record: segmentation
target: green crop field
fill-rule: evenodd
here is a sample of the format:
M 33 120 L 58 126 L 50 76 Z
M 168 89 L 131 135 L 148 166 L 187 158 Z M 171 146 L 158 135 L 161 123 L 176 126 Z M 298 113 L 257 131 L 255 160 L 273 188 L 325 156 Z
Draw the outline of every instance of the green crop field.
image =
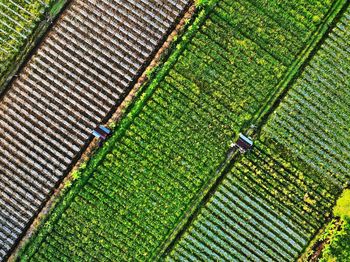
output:
M 269 122 L 264 129 L 266 139 L 280 147 L 288 148 L 303 164 L 308 165 L 317 171 L 333 178 L 341 183 L 349 182 L 350 166 L 350 57 L 349 51 L 350 35 L 350 11 L 348 8 L 330 35 L 300 77 L 293 86 L 279 107 L 273 114 Z
M 2 72 L 4 63 L 8 60 L 13 58 L 19 51 L 39 21 L 41 20 L 44 13 L 49 4 L 50 0 L 35 1 L 33 0 L 24 0 L 18 1 L 8 0 L 0 2 L 0 40 L 1 44 L 0 49 L 0 67 Z
M 329 212 L 340 190 L 337 185 L 322 177 L 322 175 L 309 170 L 304 172 L 285 160 L 278 152 L 273 151 L 260 142 L 256 142 L 253 150 L 245 156 L 235 160 L 233 166 L 215 191 L 213 195 L 183 236 L 176 244 L 167 258 L 170 261 L 198 260 L 203 261 L 207 256 L 213 261 L 292 261 L 296 259 L 324 218 Z
M 79 178 L 62 198 L 37 235 L 22 252 L 23 259 L 36 261 L 62 259 L 67 261 L 93 259 L 112 260 L 117 256 L 120 260 L 137 259 L 150 259 L 160 256 L 194 205 L 217 176 L 217 170 L 225 160 L 229 146 L 241 130 L 250 126 L 251 122 L 267 104 L 271 96 L 280 90 L 294 69 L 295 61 L 302 59 L 301 54 L 323 34 L 329 19 L 345 1 L 271 1 L 255 0 L 247 1 L 225 0 L 209 6 L 202 10 L 179 42 L 168 60 L 138 98 L 131 110 L 118 125 L 113 136 L 80 172 Z M 333 200 L 333 181 L 321 180 L 318 188 L 308 193 L 317 176 L 289 166 L 289 161 L 279 159 L 257 149 L 252 156 L 245 158 L 235 166 L 240 179 L 232 177 L 223 188 L 233 187 L 243 190 L 233 194 L 232 189 L 223 193 L 222 200 L 242 199 L 241 208 L 246 213 L 238 214 L 235 219 L 246 219 L 254 215 L 250 233 L 259 232 L 260 239 L 266 234 L 263 248 L 267 253 L 257 250 L 252 253 L 257 258 L 295 258 L 318 225 L 317 216 L 325 215 L 330 204 L 322 198 L 328 195 Z M 274 237 L 295 242 L 295 248 L 276 243 Z M 249 244 L 237 237 L 249 229 L 244 228 L 232 238 L 243 246 Z M 234 257 L 243 257 L 242 251 L 224 250 Z M 265 218 L 269 226 L 264 227 L 258 224 Z M 264 176 L 265 169 L 272 172 L 268 180 Z M 283 250 L 287 253 L 282 257 L 274 252 Z M 247 179 L 258 182 L 255 189 Z M 257 241 L 251 243 L 247 250 L 252 250 Z M 270 166 L 274 162 L 282 163 L 280 167 Z M 317 210 L 311 203 L 318 201 Z M 219 257 L 214 251 L 212 259 Z M 279 186 L 288 183 L 282 190 Z M 200 250 L 206 248 L 199 245 Z
M 323 227 L 312 241 L 304 253 L 299 259 L 300 262 L 315 261 L 325 262 L 344 261 L 349 261 L 350 257 L 350 189 L 345 189 L 333 208 L 333 218 Z
M 350 8 L 343 15 L 321 47 L 305 68 L 277 109 L 268 120 L 261 133 L 263 142 L 256 141 L 254 149 L 244 157 L 233 160 L 233 166 L 195 219 L 174 246 L 166 258 L 170 261 L 187 260 L 203 260 L 208 257 L 212 260 L 222 261 L 228 258 L 232 261 L 291 261 L 296 259 L 328 217 L 337 198 L 349 181 L 349 147 L 350 109 L 348 101 L 349 89 L 349 61 L 350 26 L 349 20 Z M 341 231 L 335 233 L 325 250 L 321 261 L 348 261 L 349 218 L 345 217 Z M 342 208 L 336 208 L 336 215 L 349 209 L 348 199 L 343 202 Z
M 335 231 L 331 237 L 330 241 L 323 250 L 322 255 L 320 262 L 343 261 L 349 261 L 350 259 L 350 219 L 349 217 L 345 217 L 342 221 L 342 225 L 339 231 Z M 350 202 L 347 203 L 350 204 Z
M 338 200 L 336 205 L 333 210 L 333 214 L 338 218 L 333 220 L 327 225 L 327 227 L 324 232 L 320 237 L 320 241 L 325 241 L 325 247 L 322 251 L 320 262 L 337 261 L 348 261 L 350 258 L 350 200 L 350 191 L 348 188 Z

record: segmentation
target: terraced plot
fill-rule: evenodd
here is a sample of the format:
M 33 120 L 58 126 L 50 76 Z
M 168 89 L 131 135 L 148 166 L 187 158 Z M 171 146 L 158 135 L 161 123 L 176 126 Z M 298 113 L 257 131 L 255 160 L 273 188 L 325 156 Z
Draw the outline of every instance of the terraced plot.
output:
M 91 131 L 113 110 L 119 105 L 147 64 L 154 53 L 183 13 L 189 1 L 181 0 L 157 1 L 138 1 L 134 0 L 110 1 L 83 1 L 77 0 L 72 3 L 45 39 L 36 53 L 2 99 L 0 109 L 0 260 L 5 257 L 35 216 L 56 185 L 64 176 L 91 138 Z
M 247 126 L 255 114 L 263 107 L 266 100 L 276 90 L 299 53 L 305 48 L 335 2 L 315 1 L 287 1 L 280 5 L 273 1 L 280 9 L 272 15 L 265 1 L 241 1 L 227 0 L 221 1 L 210 11 L 201 13 L 163 68 L 118 127 L 115 134 L 81 172 L 81 177 L 66 194 L 37 236 L 23 252 L 23 260 L 60 259 L 70 258 L 77 261 L 89 258 L 112 260 L 117 257 L 121 260 L 150 260 L 159 256 L 191 206 L 199 199 L 203 189 L 216 174 L 217 169 L 225 158 L 228 145 L 243 126 Z M 306 242 L 304 237 L 293 236 L 289 238 L 299 244 L 296 249 L 290 251 L 289 256 L 293 258 Z M 290 230 L 305 227 L 305 236 L 309 235 L 308 225 L 290 224 Z M 272 217 L 276 212 L 267 207 Z M 294 233 L 285 233 L 285 240 L 288 236 Z M 254 201 L 261 201 L 257 196 Z

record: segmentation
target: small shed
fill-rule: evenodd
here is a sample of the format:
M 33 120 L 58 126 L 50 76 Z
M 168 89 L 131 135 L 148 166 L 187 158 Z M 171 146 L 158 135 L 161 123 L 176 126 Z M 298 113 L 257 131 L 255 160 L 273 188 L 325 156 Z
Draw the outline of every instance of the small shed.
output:
M 252 148 L 253 144 L 253 141 L 251 139 L 244 135 L 240 133 L 237 142 L 234 144 L 236 148 L 240 149 L 239 150 L 242 154 L 248 151 Z
M 105 140 L 111 132 L 111 130 L 107 128 L 102 125 L 99 125 L 92 133 L 95 137 L 101 139 L 101 140 Z

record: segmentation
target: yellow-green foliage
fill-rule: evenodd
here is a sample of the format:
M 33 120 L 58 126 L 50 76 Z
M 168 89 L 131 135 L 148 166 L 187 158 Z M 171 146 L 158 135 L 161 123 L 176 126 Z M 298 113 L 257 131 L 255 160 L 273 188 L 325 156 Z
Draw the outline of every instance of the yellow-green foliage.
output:
M 342 226 L 340 230 L 335 232 L 333 236 L 330 237 L 330 239 L 329 244 L 327 244 L 322 253 L 322 258 L 321 256 L 320 262 L 335 262 L 350 261 L 350 218 L 347 217 L 346 216 L 342 222 Z
M 218 0 L 196 0 L 195 3 L 197 7 L 208 6 L 212 4 Z
M 344 217 L 350 218 L 350 190 L 345 190 L 342 195 L 338 200 L 336 205 L 333 210 L 333 212 L 335 216 Z
M 24 48 L 26 43 L 30 40 L 33 33 L 40 21 L 41 21 L 45 18 L 44 14 L 50 5 L 50 0 L 14 0 L 16 1 L 1 0 L 0 3 L 0 78 L 6 77 L 7 70 L 11 70 L 11 68 L 13 61 Z
M 336 205 L 333 210 L 334 215 L 341 217 L 341 222 L 342 224 L 341 229 L 334 232 L 332 232 L 331 236 L 327 236 L 329 239 L 329 243 L 325 247 L 322 253 L 322 257 L 321 257 L 320 261 L 324 262 L 345 261 L 350 261 L 350 190 L 345 190 L 341 196 L 338 200 Z

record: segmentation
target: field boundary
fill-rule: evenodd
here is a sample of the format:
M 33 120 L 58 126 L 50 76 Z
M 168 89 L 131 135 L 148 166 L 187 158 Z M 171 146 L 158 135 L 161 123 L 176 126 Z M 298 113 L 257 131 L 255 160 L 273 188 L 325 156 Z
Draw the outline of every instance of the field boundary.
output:
M 73 199 L 75 195 L 70 192 L 74 190 L 78 192 L 81 187 L 84 186 L 90 177 L 80 177 L 80 173 L 91 164 L 90 157 L 100 150 L 96 139 L 91 139 L 91 141 L 82 152 L 77 161 L 70 170 L 71 170 L 59 184 L 59 186 L 45 204 L 30 226 L 31 228 L 26 232 L 26 236 L 20 240 L 16 247 L 14 252 L 10 256 L 9 261 L 17 261 L 19 257 L 23 258 L 25 261 L 31 257 L 21 257 L 25 251 L 29 250 L 34 254 L 37 250 L 39 245 L 43 242 L 50 230 L 51 226 L 47 229 L 45 223 L 53 216 L 58 213 L 62 213 Z M 163 70 L 164 64 L 172 54 L 177 45 L 181 40 L 182 34 L 186 33 L 186 29 L 196 17 L 194 1 L 189 1 L 188 6 L 184 10 L 173 27 L 169 29 L 169 33 L 164 37 L 164 41 L 160 42 L 160 48 L 155 49 L 155 53 L 151 58 L 148 64 L 141 70 L 142 74 L 136 79 L 132 89 L 128 93 L 121 104 L 114 111 L 113 109 L 108 120 L 104 120 L 110 128 L 116 130 L 121 122 L 129 115 L 138 99 L 142 99 L 144 93 L 150 84 L 158 74 L 159 71 Z M 46 233 L 40 233 L 45 228 Z M 106 141 L 104 148 L 109 141 Z M 113 139 L 113 135 L 109 140 Z M 38 238 L 41 240 L 36 240 Z
M 45 233 L 39 232 L 38 236 L 39 240 L 35 240 L 37 244 L 32 245 L 39 245 L 51 231 L 51 228 L 57 221 L 65 210 L 67 209 L 81 187 L 85 185 L 89 179 L 93 176 L 92 172 L 111 149 L 111 145 L 118 141 L 132 122 L 135 116 L 137 116 L 153 93 L 156 89 L 158 84 L 172 67 L 182 53 L 187 44 L 201 25 L 201 20 L 204 21 L 209 11 L 201 11 L 194 23 L 189 26 L 189 30 L 185 33 L 180 43 L 171 54 L 169 58 L 152 79 L 149 85 L 146 85 L 140 89 L 130 107 L 126 110 L 126 114 L 117 126 L 117 131 L 109 141 L 107 141 L 105 147 L 101 148 L 95 158 L 90 160 L 83 169 L 88 175 L 83 176 L 68 190 L 64 192 L 57 205 L 44 222 L 52 218 L 53 223 L 45 226 Z M 200 209 L 202 206 L 198 204 L 205 200 L 206 196 L 210 197 L 210 193 L 214 190 L 213 185 L 221 178 L 223 179 L 226 174 L 221 169 L 226 170 L 229 166 L 236 155 L 233 152 L 229 151 L 225 162 L 219 167 L 219 171 L 214 174 L 213 178 L 210 179 L 207 184 L 200 192 L 198 198 L 194 198 L 192 208 L 181 217 L 179 225 L 169 234 L 168 239 L 159 249 L 154 256 L 162 253 L 177 237 L 180 229 L 185 229 L 182 225 L 191 223 L 190 219 L 193 209 Z M 286 77 L 287 82 L 286 86 L 282 85 L 277 90 L 283 92 L 282 87 L 286 88 L 290 85 L 287 80 L 292 81 L 299 71 L 301 67 L 292 70 L 291 79 Z M 276 98 L 275 92 L 267 103 L 264 109 L 272 103 L 275 104 Z M 258 117 L 256 121 L 263 125 L 262 118 Z M 262 110 L 261 115 L 264 116 L 266 111 Z M 78 176 L 82 173 L 81 170 L 77 172 Z M 308 60 L 302 60 L 301 65 Z M 336 3 L 343 2 L 345 0 L 340 0 Z M 269 109 L 266 114 L 269 114 Z M 325 21 L 322 25 L 326 23 Z
M 338 227 L 340 227 L 341 226 L 339 217 L 333 217 L 334 221 L 333 221 L 331 217 L 328 222 L 327 220 L 320 229 L 319 229 L 314 237 L 309 243 L 302 254 L 298 257 L 297 262 L 315 261 L 314 258 L 316 258 L 320 255 L 321 255 L 322 251 L 324 248 L 324 244 L 326 244 L 327 240 L 328 239 L 322 240 L 320 239 L 325 233 L 328 227 L 333 223 Z M 319 252 L 318 254 L 316 253 Z
M 56 0 L 51 3 L 46 12 L 42 15 L 42 19 L 35 27 L 35 28 L 24 45 L 18 53 L 11 61 L 7 61 L 6 64 L 9 65 L 2 76 L 0 78 L 0 100 L 1 100 L 12 83 L 16 78 L 18 72 L 22 71 L 23 68 L 28 62 L 39 47 L 44 38 L 46 37 L 52 27 L 71 1 L 69 0 Z
M 314 33 L 313 33 L 308 42 L 288 69 L 283 78 L 279 83 L 275 92 L 272 93 L 263 107 L 255 115 L 251 120 L 242 127 L 242 132 L 247 134 L 255 138 L 259 136 L 262 127 L 272 112 L 276 109 L 283 98 L 285 96 L 297 77 L 298 77 L 322 44 L 336 23 L 338 19 L 347 7 L 348 3 L 347 0 L 339 0 L 334 3 L 328 12 L 323 21 Z M 181 238 L 188 228 L 199 214 L 202 207 L 204 207 L 217 188 L 227 175 L 229 170 L 240 156 L 234 149 L 228 149 L 227 154 L 225 159 L 219 167 L 216 173 L 199 194 L 200 198 L 195 200 L 192 206 L 187 212 L 186 217 L 187 219 L 181 223 L 183 227 L 177 230 L 177 235 L 171 239 L 172 241 L 167 242 L 168 246 L 163 251 L 158 260 L 163 259 L 170 253 L 172 249 Z

